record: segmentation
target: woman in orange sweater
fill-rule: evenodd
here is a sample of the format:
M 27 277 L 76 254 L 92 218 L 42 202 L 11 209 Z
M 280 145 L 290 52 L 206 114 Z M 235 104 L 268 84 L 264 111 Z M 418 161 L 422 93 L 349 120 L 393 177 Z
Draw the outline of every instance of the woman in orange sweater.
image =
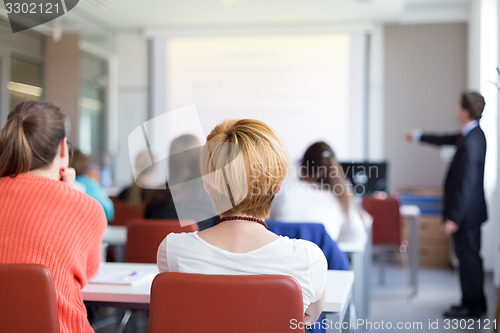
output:
M 26 101 L 17 105 L 9 115 L 7 122 L 0 135 L 0 263 L 36 263 L 46 265 L 53 273 L 58 301 L 59 316 L 61 333 L 94 332 L 88 321 L 85 306 L 82 299 L 81 290 L 89 280 L 97 274 L 100 262 L 102 237 L 107 224 L 103 209 L 96 200 L 72 188 L 76 178 L 74 170 L 68 167 L 69 153 L 65 130 L 65 116 L 54 104 L 32 101 Z

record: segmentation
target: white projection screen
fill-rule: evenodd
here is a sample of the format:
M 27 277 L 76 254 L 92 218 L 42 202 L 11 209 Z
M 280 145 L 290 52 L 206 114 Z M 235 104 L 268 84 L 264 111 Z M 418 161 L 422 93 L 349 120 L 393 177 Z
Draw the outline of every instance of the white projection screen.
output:
M 298 161 L 307 147 L 314 142 L 321 140 L 328 142 L 333 148 L 340 160 L 359 160 L 364 158 L 365 130 L 365 33 L 326 33 L 226 36 L 208 37 L 180 37 L 158 38 L 153 42 L 153 116 L 190 105 L 197 107 L 202 129 L 190 131 L 188 121 L 175 124 L 165 124 L 163 133 L 155 133 L 154 148 L 161 155 L 168 154 L 169 141 L 179 134 L 190 132 L 203 139 L 216 124 L 226 119 L 252 118 L 264 121 L 277 131 L 285 141 L 292 162 Z M 193 128 L 201 128 L 195 124 Z

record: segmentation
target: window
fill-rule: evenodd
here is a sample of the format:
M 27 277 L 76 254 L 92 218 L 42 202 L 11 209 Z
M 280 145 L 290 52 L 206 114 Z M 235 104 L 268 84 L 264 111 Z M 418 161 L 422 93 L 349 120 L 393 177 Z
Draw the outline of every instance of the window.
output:
M 106 105 L 105 100 L 106 96 L 107 76 L 107 62 L 98 57 L 82 51 L 81 60 L 81 83 L 79 105 L 79 122 L 78 135 L 79 149 L 85 154 L 101 156 L 105 150 L 105 136 L 104 134 L 106 121 L 105 112 Z
M 41 64 L 31 60 L 26 60 L 21 57 L 13 55 L 10 59 L 10 78 L 7 84 L 7 86 L 9 93 L 10 104 L 9 111 L 17 104 L 25 100 L 40 100 L 43 96 L 43 68 Z

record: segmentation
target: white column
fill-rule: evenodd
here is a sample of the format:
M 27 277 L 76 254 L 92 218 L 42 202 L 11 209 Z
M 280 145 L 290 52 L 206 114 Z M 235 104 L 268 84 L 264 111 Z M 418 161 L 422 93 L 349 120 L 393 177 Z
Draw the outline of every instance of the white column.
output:
M 118 105 L 118 134 L 117 132 L 118 141 L 117 154 L 115 160 L 116 169 L 114 170 L 115 180 L 118 185 L 129 184 L 133 179 L 128 147 L 128 137 L 134 129 L 148 119 L 149 113 L 149 89 L 148 64 L 149 60 L 148 49 L 148 42 L 146 38 L 140 34 L 131 32 L 129 33 L 122 33 L 117 35 L 117 49 L 116 49 L 118 61 L 117 65 Z M 134 155 L 131 159 L 135 159 Z
M 494 280 L 497 287 L 500 285 L 500 238 L 495 236 L 496 240 L 493 246 L 494 257 L 495 259 L 494 276 Z M 500 213 L 497 206 L 500 201 L 500 190 L 497 188 L 493 197 L 493 203 L 497 204 L 493 206 L 497 208 L 496 210 L 491 212 L 491 221 L 496 225 L 496 229 L 493 234 L 498 236 L 500 233 L 500 225 L 499 221 Z M 500 0 L 497 0 L 497 19 L 500 19 Z M 498 52 L 497 57 L 497 66 L 500 66 L 500 52 Z M 498 117 L 496 124 L 498 130 L 500 130 L 500 117 Z M 500 159 L 496 170 L 500 176 Z M 500 156 L 500 145 L 498 145 L 497 150 L 497 156 Z M 498 45 L 500 45 L 500 33 L 497 37 Z M 500 114 L 500 102 L 497 108 L 498 114 Z M 497 77 L 497 82 L 500 82 L 500 74 Z M 500 90 L 496 93 L 500 94 Z M 497 185 L 498 187 L 498 180 Z
M 500 217 L 500 211 L 497 206 L 500 198 L 497 181 L 499 170 L 498 124 L 498 92 L 494 85 L 489 82 L 497 79 L 496 71 L 498 56 L 497 46 L 498 38 L 498 29 L 497 0 L 472 0 L 471 5 L 471 14 L 469 22 L 469 41 L 468 88 L 479 91 L 485 97 L 486 105 L 481 122 L 481 126 L 485 132 L 488 146 L 487 150 L 485 174 L 485 189 L 489 212 L 489 221 L 483 226 L 482 245 L 482 252 L 485 270 L 490 271 L 494 270 L 499 243 L 496 223 Z
M 371 36 L 370 45 L 370 69 L 368 89 L 369 110 L 368 119 L 368 154 L 367 158 L 370 160 L 380 160 L 385 157 L 384 146 L 384 119 L 385 115 L 384 108 L 384 28 L 382 24 L 374 26 Z

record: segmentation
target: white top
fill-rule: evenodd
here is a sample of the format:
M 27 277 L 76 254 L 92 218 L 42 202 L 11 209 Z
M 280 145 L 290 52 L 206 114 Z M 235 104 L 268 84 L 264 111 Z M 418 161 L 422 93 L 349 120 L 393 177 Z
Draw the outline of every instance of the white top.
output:
M 346 242 L 356 240 L 362 242 L 366 241 L 367 235 L 365 223 L 353 199 L 347 215 L 343 211 L 338 200 L 331 191 L 320 189 L 316 185 L 293 178 L 285 181 L 282 186 L 281 190 L 276 196 L 271 209 L 270 219 L 282 222 L 322 223 L 332 239 L 341 242 Z
M 311 303 L 316 302 L 322 295 L 325 287 L 327 264 L 324 254 L 316 244 L 305 240 L 290 239 L 286 237 L 280 236 L 270 243 L 257 249 L 244 253 L 234 253 L 219 248 L 203 240 L 195 233 L 171 233 L 163 240 L 159 247 L 157 261 L 160 272 L 170 271 L 174 272 L 231 275 L 276 274 L 289 275 L 296 279 L 302 289 L 304 312 Z

